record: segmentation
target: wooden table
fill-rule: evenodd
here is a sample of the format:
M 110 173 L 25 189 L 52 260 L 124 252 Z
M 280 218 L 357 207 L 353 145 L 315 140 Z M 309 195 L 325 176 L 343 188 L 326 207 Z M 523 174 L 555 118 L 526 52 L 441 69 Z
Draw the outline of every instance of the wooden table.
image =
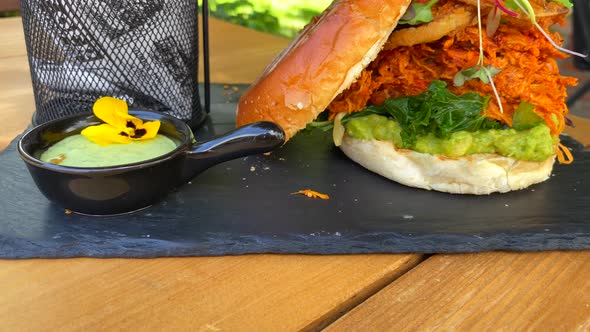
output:
M 522 253 L 494 252 L 475 254 L 425 256 L 416 254 L 327 256 L 253 255 L 249 256 L 143 259 L 124 259 L 0 260 L 0 329 L 8 331 L 71 330 L 201 330 L 206 331 L 263 330 L 316 330 L 326 327 L 330 330 L 476 330 L 590 330 L 590 251 Z M 29 124 L 34 104 L 20 18 L 0 19 L 0 150 Z M 216 82 L 237 83 L 251 82 L 271 59 L 289 41 L 211 19 L 212 80 Z M 574 136 L 589 142 L 590 123 L 576 118 L 579 124 Z

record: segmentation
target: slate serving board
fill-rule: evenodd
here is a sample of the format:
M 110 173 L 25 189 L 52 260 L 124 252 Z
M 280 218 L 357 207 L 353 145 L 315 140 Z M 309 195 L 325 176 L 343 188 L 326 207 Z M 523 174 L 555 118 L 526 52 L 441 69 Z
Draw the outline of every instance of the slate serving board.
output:
M 301 133 L 269 156 L 259 155 L 231 161 L 211 168 L 170 194 L 160 203 L 134 214 L 112 217 L 91 217 L 64 213 L 64 209 L 46 200 L 36 188 L 17 153 L 14 141 L 0 156 L 0 258 L 62 257 L 136 257 L 234 255 L 253 253 L 350 254 L 355 253 L 448 253 L 508 250 L 522 251 L 564 249 L 590 249 L 590 153 L 572 139 L 565 138 L 566 144 L 573 148 L 576 161 L 570 166 L 557 165 L 551 178 L 546 182 L 518 192 L 480 196 L 453 195 L 404 187 L 372 173 L 346 158 L 332 143 L 328 132 L 314 131 Z M 235 96 L 217 85 L 213 90 L 212 119 L 195 135 L 200 139 L 228 131 L 234 127 Z M 329 194 L 330 200 L 313 199 L 289 193 L 308 188 Z

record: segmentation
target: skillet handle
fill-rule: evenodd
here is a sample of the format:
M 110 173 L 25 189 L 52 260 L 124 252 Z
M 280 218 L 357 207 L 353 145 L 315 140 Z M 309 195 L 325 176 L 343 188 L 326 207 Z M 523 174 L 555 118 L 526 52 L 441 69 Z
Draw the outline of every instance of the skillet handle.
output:
M 186 160 L 183 172 L 182 181 L 186 182 L 201 172 L 210 167 L 223 162 L 250 155 L 269 152 L 285 143 L 285 134 L 281 127 L 272 122 L 261 121 L 249 124 L 236 129 L 221 136 L 208 141 L 196 143 L 190 150 L 186 151 Z

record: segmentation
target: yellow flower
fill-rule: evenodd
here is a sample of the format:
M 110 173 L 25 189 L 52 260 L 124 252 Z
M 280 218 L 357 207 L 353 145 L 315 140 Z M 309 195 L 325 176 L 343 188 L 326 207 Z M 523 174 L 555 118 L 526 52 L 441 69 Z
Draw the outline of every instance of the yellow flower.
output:
M 90 126 L 82 130 L 81 134 L 95 143 L 103 146 L 115 143 L 125 144 L 135 140 L 141 140 L 153 138 L 157 135 L 160 125 L 160 121 L 156 120 L 154 121 L 144 122 L 140 119 L 128 114 L 128 106 L 125 101 L 111 97 L 101 97 L 93 104 L 93 113 L 100 119 L 106 123 L 94 126 Z

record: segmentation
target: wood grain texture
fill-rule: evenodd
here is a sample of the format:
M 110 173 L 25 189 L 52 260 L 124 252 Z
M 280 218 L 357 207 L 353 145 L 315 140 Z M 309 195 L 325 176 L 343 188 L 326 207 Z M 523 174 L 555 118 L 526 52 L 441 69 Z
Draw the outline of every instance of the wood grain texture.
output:
M 26 56 L 17 56 L 19 57 L 0 58 L 0 122 L 2 125 L 2 130 L 0 130 L 0 152 L 15 137 L 26 129 L 27 125 L 31 122 L 31 117 L 35 110 L 35 106 L 28 63 Z
M 275 56 L 287 46 L 290 41 L 287 39 L 259 32 L 213 18 L 210 18 L 210 28 L 211 82 L 238 84 L 239 83 L 251 83 L 259 76 Z M 202 82 L 203 78 L 202 60 L 199 72 L 200 81 Z
M 244 330 L 259 331 L 315 329 L 335 320 L 341 313 L 356 305 L 420 261 L 420 255 L 305 256 L 254 255 L 233 257 L 175 258 L 140 260 L 108 259 L 101 260 L 91 259 L 0 261 L 0 314 L 3 330 L 11 331 L 100 330 L 177 330 L 232 331 Z
M 479 254 L 449 255 L 437 255 L 431 257 L 359 306 L 329 327 L 327 331 L 430 331 L 435 330 L 450 331 L 454 330 L 467 331 L 590 331 L 590 252 L 557 252 L 523 253 L 491 252 Z
M 0 18 L 0 39 L 1 43 L 0 52 L 0 58 L 20 56 L 26 56 L 26 49 L 22 21 L 20 17 L 11 17 L 9 18 Z
M 576 116 L 570 115 L 570 117 L 574 123 L 575 127 L 566 127 L 565 133 L 571 136 L 578 141 L 583 144 L 586 148 L 590 148 L 590 120 L 588 119 Z
M 0 151 L 4 149 L 14 137 L 23 131 L 30 122 L 33 113 L 35 109 L 31 82 L 23 31 L 22 22 L 20 17 L 0 18 L 0 39 L 1 43 L 0 52 L 0 122 L 2 126 L 0 133 Z

